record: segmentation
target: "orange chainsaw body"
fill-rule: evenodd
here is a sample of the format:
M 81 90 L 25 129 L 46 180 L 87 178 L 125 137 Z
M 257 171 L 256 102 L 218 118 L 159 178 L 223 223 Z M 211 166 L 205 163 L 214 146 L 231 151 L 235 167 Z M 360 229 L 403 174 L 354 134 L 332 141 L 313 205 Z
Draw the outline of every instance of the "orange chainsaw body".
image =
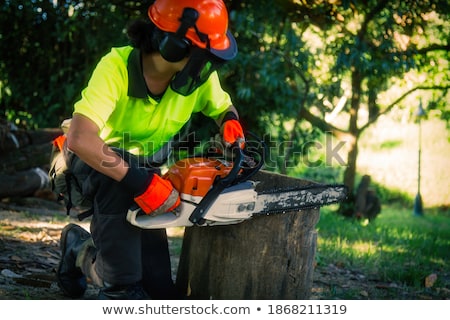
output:
M 222 178 L 228 175 L 228 174 L 232 168 L 232 164 L 226 161 L 201 157 L 194 158 L 180 160 L 170 167 L 168 171 L 164 174 L 164 178 L 170 180 L 174 187 L 179 193 L 194 196 L 204 197 L 211 188 L 218 177 Z

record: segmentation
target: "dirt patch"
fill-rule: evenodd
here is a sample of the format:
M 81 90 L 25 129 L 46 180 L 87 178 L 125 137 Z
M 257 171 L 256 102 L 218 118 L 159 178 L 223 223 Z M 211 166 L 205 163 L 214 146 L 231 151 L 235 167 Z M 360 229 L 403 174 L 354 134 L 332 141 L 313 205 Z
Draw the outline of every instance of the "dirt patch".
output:
M 81 222 L 66 216 L 64 208 L 44 200 L 33 199 L 20 205 L 14 204 L 0 204 L 0 299 L 33 299 L 56 300 L 68 299 L 61 292 L 57 285 L 55 276 L 60 257 L 60 249 L 59 245 L 62 229 L 70 222 L 75 222 L 89 231 L 89 220 Z M 171 252 L 172 268 L 172 273 L 175 280 L 183 234 L 181 229 L 168 229 L 169 247 Z M 95 299 L 99 289 L 89 283 L 83 299 Z
M 450 273 L 440 275 L 440 280 L 441 284 L 439 287 L 421 288 L 411 287 L 393 282 L 385 282 L 380 280 L 377 275 L 367 275 L 360 271 L 343 268 L 333 265 L 316 267 L 314 276 L 311 299 L 324 300 L 342 299 L 349 300 L 446 300 L 450 298 Z
M 13 299 L 17 300 L 28 299 L 58 300 L 67 299 L 58 288 L 55 281 L 55 273 L 60 257 L 59 240 L 62 229 L 71 219 L 65 216 L 63 208 L 53 207 L 49 209 L 42 209 L 42 202 L 39 208 L 28 205 L 27 207 L 21 206 L 0 204 L 0 299 Z M 450 273 L 446 274 L 440 282 L 445 284 L 438 288 L 430 288 L 426 290 L 419 290 L 394 283 L 386 283 L 378 280 L 376 275 L 367 275 L 357 270 L 352 270 L 334 265 L 319 266 L 315 268 L 311 299 L 328 299 L 450 299 Z M 172 262 L 172 272 L 175 279 L 178 258 L 182 241 L 182 229 L 169 229 L 168 231 Z M 83 299 L 95 299 L 98 290 L 90 284 Z M 89 222 L 84 222 L 79 224 L 88 229 Z

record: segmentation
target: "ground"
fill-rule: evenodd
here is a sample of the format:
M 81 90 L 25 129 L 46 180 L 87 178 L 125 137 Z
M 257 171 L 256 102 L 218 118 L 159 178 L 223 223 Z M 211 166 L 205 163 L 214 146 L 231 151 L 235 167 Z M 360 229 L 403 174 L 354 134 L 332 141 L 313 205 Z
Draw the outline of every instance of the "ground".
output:
M 20 204 L 0 203 L 0 299 L 12 299 L 16 300 L 27 299 L 59 300 L 66 299 L 61 293 L 55 282 L 55 272 L 60 256 L 59 241 L 62 228 L 70 221 L 61 208 L 50 205 L 48 209 L 42 209 L 42 200 L 37 210 L 35 203 Z M 350 299 L 450 299 L 449 287 L 427 291 L 407 287 L 394 283 L 385 283 L 378 280 L 375 276 L 365 275 L 362 271 L 346 269 L 336 265 L 319 266 L 315 267 L 311 299 Z M 179 229 L 168 229 L 174 279 L 176 274 L 179 253 L 182 241 L 183 231 Z M 98 290 L 90 285 L 83 299 L 95 299 Z M 88 228 L 88 222 L 80 223 L 83 227 Z M 450 282 L 450 274 L 448 274 L 447 282 Z

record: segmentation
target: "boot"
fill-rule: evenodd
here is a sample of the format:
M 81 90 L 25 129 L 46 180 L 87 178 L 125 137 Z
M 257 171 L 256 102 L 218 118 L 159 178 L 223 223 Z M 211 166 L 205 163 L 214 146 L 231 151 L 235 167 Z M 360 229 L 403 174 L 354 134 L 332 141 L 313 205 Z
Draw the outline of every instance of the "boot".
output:
M 143 300 L 149 298 L 147 294 L 140 283 L 128 285 L 105 285 L 105 287 L 100 290 L 97 299 L 102 300 Z
M 56 276 L 58 285 L 65 295 L 71 298 L 80 298 L 86 290 L 87 286 L 87 281 L 80 268 L 76 266 L 77 258 L 80 259 L 79 254 L 86 251 L 87 245 L 92 245 L 92 239 L 90 233 L 89 233 L 79 226 L 71 223 L 64 228 L 61 235 L 60 245 L 62 253 L 61 254 L 61 260 L 58 266 Z

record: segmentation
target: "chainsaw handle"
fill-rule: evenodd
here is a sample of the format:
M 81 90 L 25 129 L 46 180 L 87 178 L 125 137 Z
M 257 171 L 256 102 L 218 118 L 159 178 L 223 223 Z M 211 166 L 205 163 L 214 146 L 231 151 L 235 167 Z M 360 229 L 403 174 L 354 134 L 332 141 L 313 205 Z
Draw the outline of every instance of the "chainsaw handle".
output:
M 234 183 L 239 183 L 247 180 L 255 174 L 262 168 L 265 163 L 266 154 L 267 150 L 267 146 L 264 141 L 258 138 L 254 133 L 247 131 L 245 136 L 252 136 L 258 144 L 258 148 L 253 148 L 249 147 L 250 142 L 246 142 L 246 147 L 243 151 L 241 148 L 241 152 L 243 157 L 241 166 L 242 170 L 238 177 L 236 179 Z M 255 158 L 257 160 L 255 165 L 254 161 Z M 254 154 L 257 157 L 253 157 Z M 251 152 L 248 151 L 251 150 Z
M 243 150 L 239 147 L 237 143 L 236 143 L 231 147 L 232 149 L 233 154 L 236 154 L 236 157 L 233 162 L 233 166 L 229 173 L 226 176 L 222 178 L 218 177 L 218 179 L 217 183 L 223 184 L 226 187 L 230 185 L 235 181 L 238 176 L 239 173 L 242 168 L 242 166 L 244 158 L 244 154 Z
M 242 149 L 236 144 L 232 146 L 233 153 L 236 153 L 236 158 L 230 171 L 226 176 L 222 178 L 219 176 L 217 177 L 215 182 L 211 189 L 206 194 L 192 213 L 188 220 L 195 224 L 200 225 L 204 223 L 204 216 L 215 200 L 223 190 L 227 187 L 232 185 L 237 179 L 239 173 L 242 167 L 242 163 L 244 158 L 244 153 Z

